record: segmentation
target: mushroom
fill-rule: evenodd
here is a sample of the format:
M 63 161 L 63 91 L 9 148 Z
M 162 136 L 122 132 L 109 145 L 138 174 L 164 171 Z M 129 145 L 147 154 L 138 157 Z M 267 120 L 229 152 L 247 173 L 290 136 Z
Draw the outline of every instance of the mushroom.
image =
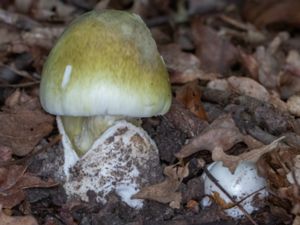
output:
M 48 112 L 57 116 L 59 130 L 66 131 L 67 139 L 76 153 L 69 150 L 66 141 L 63 140 L 65 160 L 64 171 L 68 174 L 68 169 L 89 150 L 97 138 L 117 121 L 125 120 L 136 125 L 140 123 L 138 118 L 148 117 L 165 114 L 169 110 L 171 102 L 171 90 L 167 70 L 149 30 L 139 16 L 128 12 L 113 10 L 106 10 L 98 12 L 94 11 L 84 14 L 71 23 L 59 39 L 49 55 L 43 69 L 40 87 L 40 98 L 43 108 Z

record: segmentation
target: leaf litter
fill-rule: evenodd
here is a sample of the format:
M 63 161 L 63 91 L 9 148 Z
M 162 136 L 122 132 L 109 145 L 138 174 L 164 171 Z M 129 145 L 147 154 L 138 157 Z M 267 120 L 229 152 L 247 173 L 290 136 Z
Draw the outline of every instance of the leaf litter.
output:
M 19 156 L 23 156 L 31 152 L 33 149 L 43 137 L 47 136 L 53 129 L 53 124 L 54 120 L 52 116 L 45 114 L 41 109 L 38 98 L 31 98 L 24 93 L 22 93 L 17 89 L 8 99 L 5 105 L 0 113 L 0 122 L 3 128 L 6 128 L 0 130 L 0 141 L 1 145 L 5 146 L 12 149 L 13 154 Z
M 182 198 L 181 192 L 177 192 L 178 189 L 180 184 L 184 178 L 188 175 L 188 164 L 187 164 L 183 166 L 179 165 L 173 165 L 169 166 L 164 169 L 164 173 L 167 177 L 163 182 L 150 186 L 144 188 L 134 195 L 131 197 L 136 198 L 154 200 L 159 202 L 162 203 L 169 203 L 170 207 L 179 209 Z
M 0 206 L 0 225 L 38 225 L 38 223 L 36 219 L 32 216 L 29 215 L 25 216 L 12 216 L 6 215 L 2 208 L 1 204 Z

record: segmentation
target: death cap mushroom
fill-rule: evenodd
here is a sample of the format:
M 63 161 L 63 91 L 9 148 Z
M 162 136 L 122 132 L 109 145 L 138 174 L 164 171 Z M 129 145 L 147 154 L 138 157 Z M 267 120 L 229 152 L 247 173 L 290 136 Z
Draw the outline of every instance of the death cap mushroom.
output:
M 52 50 L 43 69 L 40 90 L 40 97 L 43 108 L 49 113 L 62 116 L 85 116 L 83 117 L 102 115 L 124 115 L 130 117 L 147 117 L 164 114 L 168 111 L 171 103 L 171 90 L 166 69 L 149 30 L 139 16 L 127 12 L 114 10 L 106 10 L 100 12 L 92 11 L 81 16 L 72 23 L 64 32 Z

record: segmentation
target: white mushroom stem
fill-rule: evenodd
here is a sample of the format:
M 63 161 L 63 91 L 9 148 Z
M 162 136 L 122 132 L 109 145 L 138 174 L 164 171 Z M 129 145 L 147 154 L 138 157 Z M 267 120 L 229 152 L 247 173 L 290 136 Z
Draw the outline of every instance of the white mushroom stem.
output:
M 129 119 L 125 117 L 119 116 L 103 116 L 99 116 L 85 117 L 78 117 L 64 116 L 60 117 L 61 123 L 64 129 L 65 133 L 68 137 L 71 144 L 74 149 L 79 157 L 85 154 L 90 148 L 96 139 L 100 137 L 102 133 L 110 127 L 115 124 L 116 121 L 123 120 L 127 120 L 133 124 L 138 125 L 139 123 L 138 119 L 132 118 Z

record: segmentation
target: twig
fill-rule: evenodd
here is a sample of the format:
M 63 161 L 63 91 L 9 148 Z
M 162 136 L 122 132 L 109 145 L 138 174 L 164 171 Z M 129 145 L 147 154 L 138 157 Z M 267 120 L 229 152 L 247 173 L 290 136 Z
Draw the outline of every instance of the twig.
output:
M 0 88 L 17 88 L 28 87 L 36 85 L 40 83 L 39 81 L 35 81 L 33 82 L 29 82 L 18 84 L 0 84 Z
M 7 68 L 13 72 L 17 75 L 21 77 L 23 77 L 33 81 L 37 81 L 34 77 L 30 76 L 28 72 L 19 70 L 13 66 L 10 66 L 3 64 L 0 62 L 0 66 Z
M 250 29 L 251 29 L 249 24 L 246 24 L 239 21 L 233 18 L 223 14 L 217 16 L 223 21 L 232 26 L 241 30 L 248 31 Z
M 209 179 L 224 193 L 234 204 L 235 205 L 242 211 L 250 222 L 254 225 L 258 225 L 249 214 L 240 204 L 240 203 L 235 201 L 233 197 L 221 186 L 216 178 L 210 173 L 208 169 L 207 169 L 204 165 L 203 170 Z
M 266 189 L 266 187 L 263 187 L 247 195 L 243 198 L 242 198 L 236 203 L 240 204 L 241 203 L 248 198 L 253 195 L 259 192 L 264 189 Z M 229 208 L 231 208 L 237 206 L 236 204 L 235 206 L 234 202 L 232 207 Z

